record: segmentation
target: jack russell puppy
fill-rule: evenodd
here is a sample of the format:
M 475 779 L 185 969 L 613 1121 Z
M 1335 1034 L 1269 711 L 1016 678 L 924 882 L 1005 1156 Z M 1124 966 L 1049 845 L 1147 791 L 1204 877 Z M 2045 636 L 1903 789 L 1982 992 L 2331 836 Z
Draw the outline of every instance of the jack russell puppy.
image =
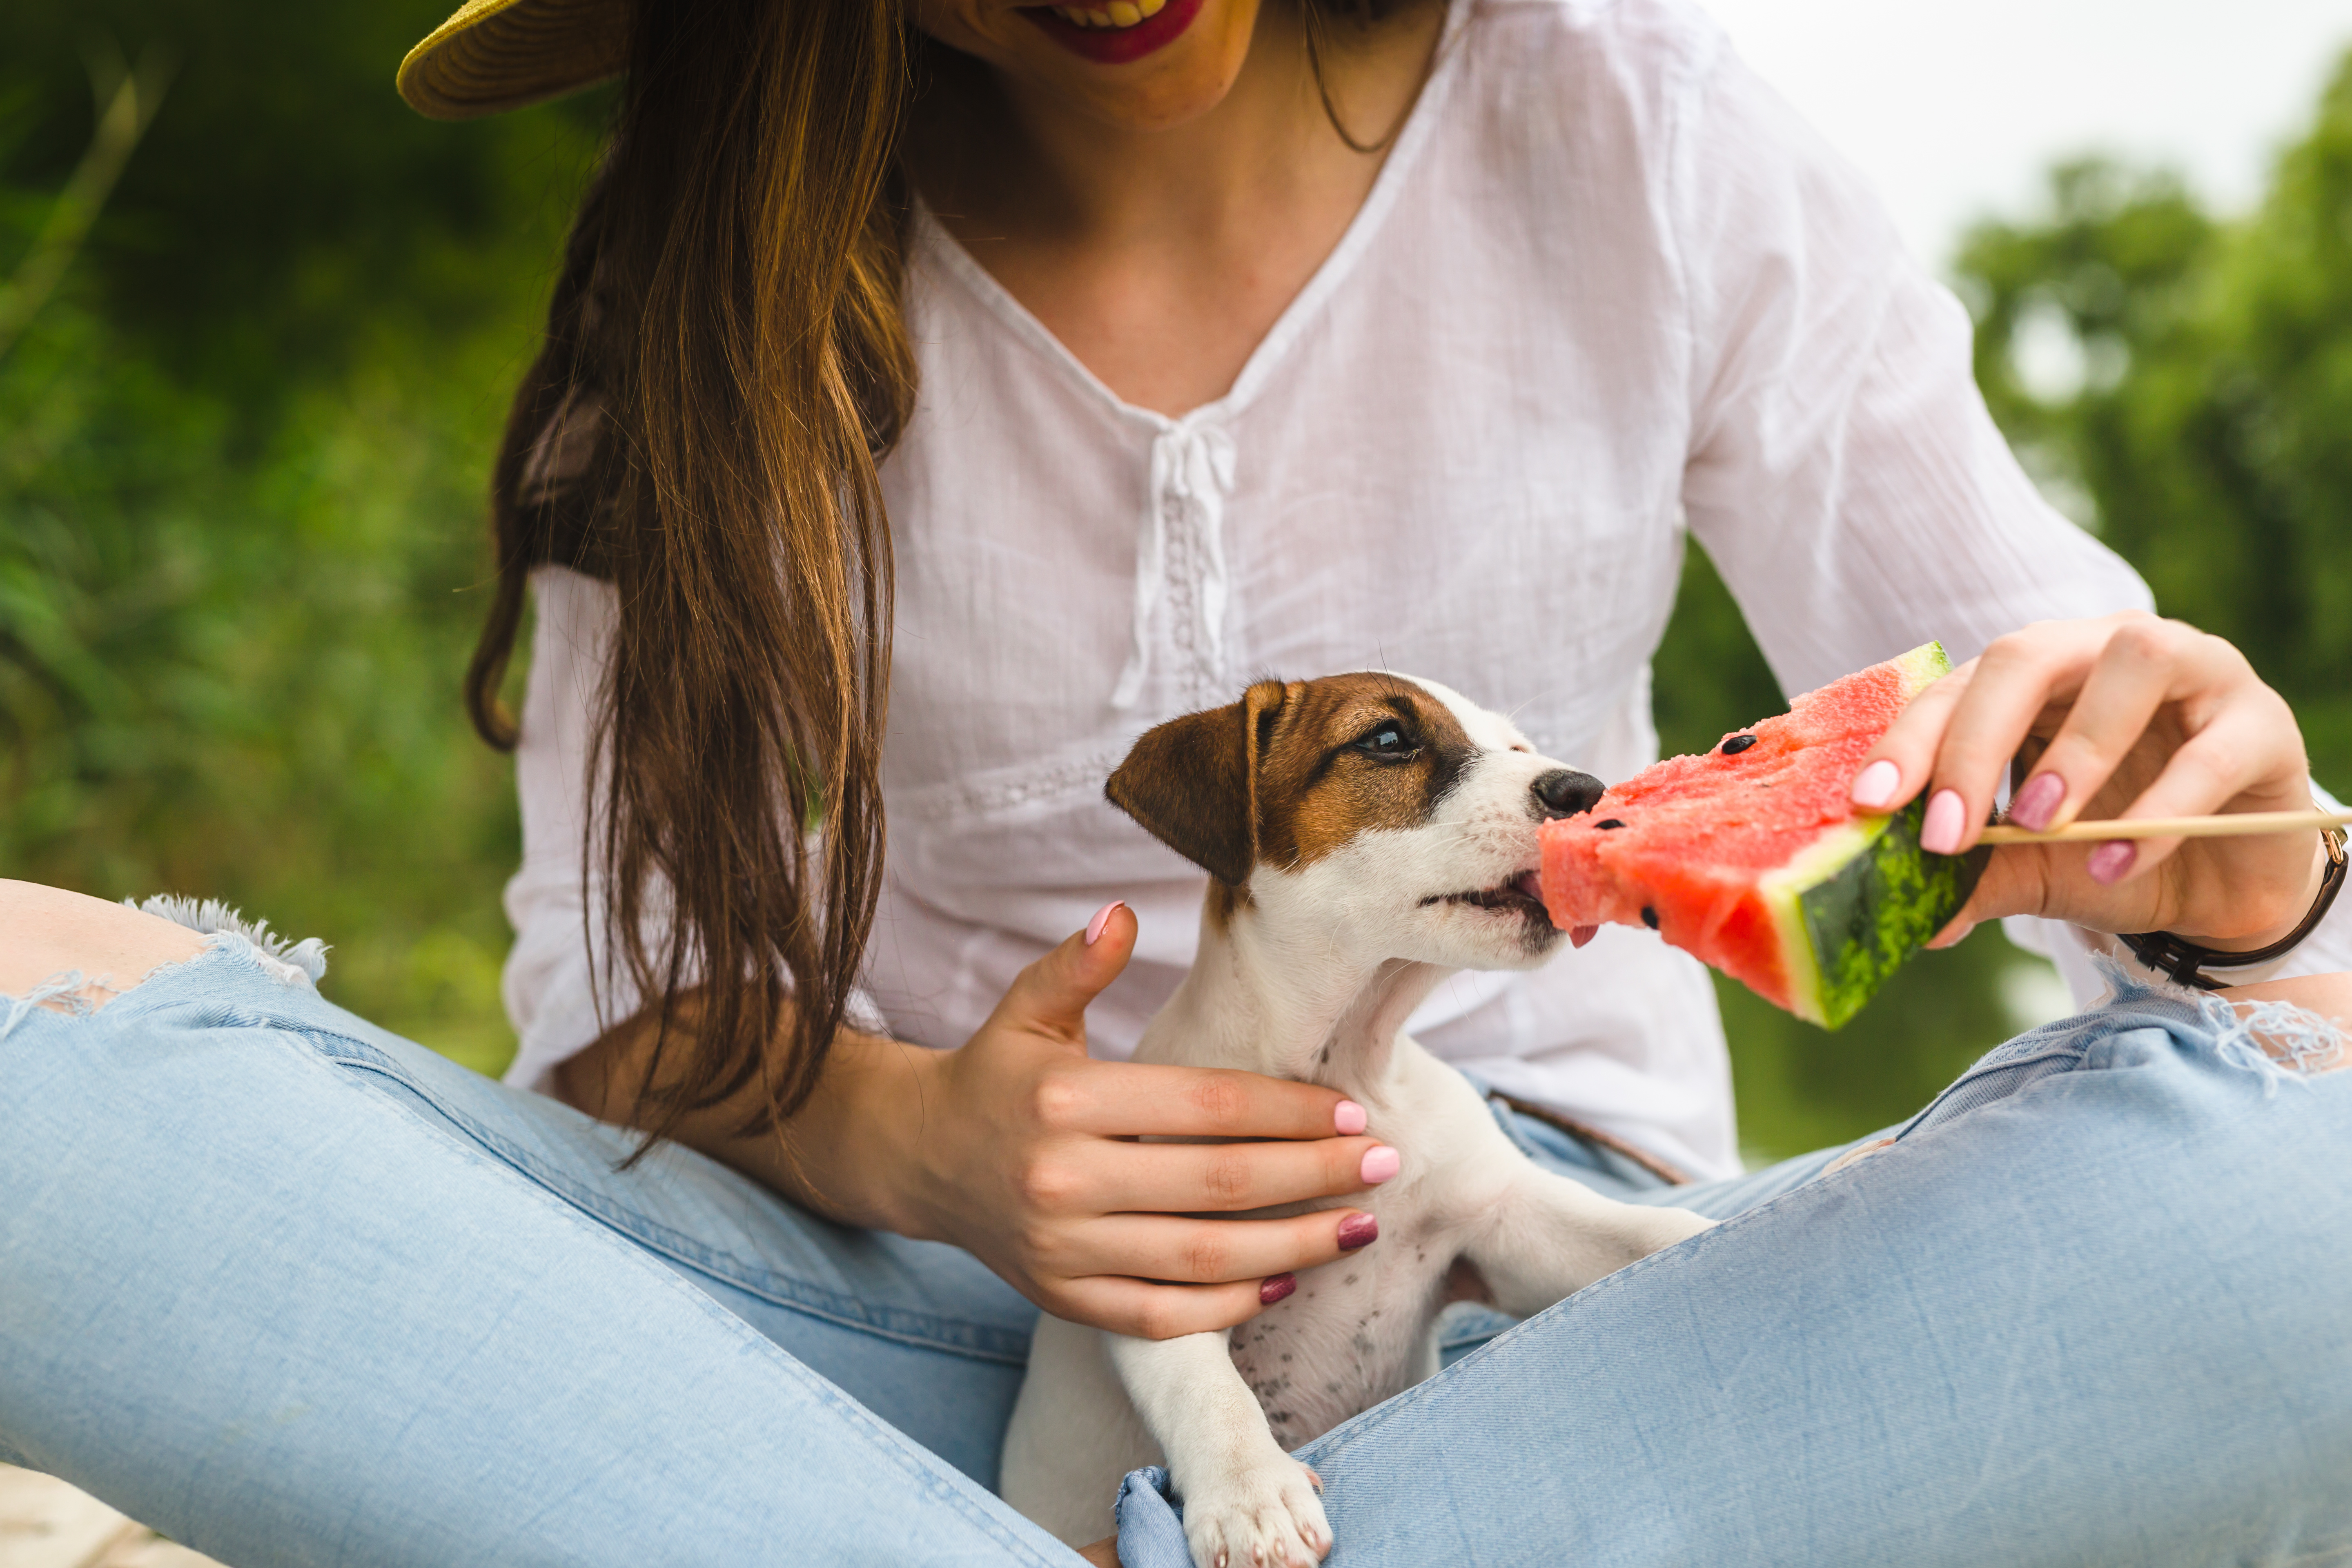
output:
M 1240 1068 L 1331 1086 L 1368 1109 L 1371 1129 L 1402 1158 L 1399 1174 L 1352 1204 L 1377 1215 L 1379 1244 L 1301 1276 L 1296 1291 L 1235 1330 L 1148 1342 L 1043 1318 L 1005 1442 L 1002 1495 L 1072 1545 L 1103 1536 L 1123 1473 L 1151 1462 L 1168 1466 L 1197 1568 L 1314 1564 L 1333 1544 L 1316 1476 L 1286 1452 L 1437 1371 L 1436 1319 L 1446 1302 L 1467 1295 L 1526 1317 L 1711 1223 L 1685 1210 L 1618 1204 L 1531 1163 L 1509 1142 L 1472 1085 L 1400 1032 L 1408 1015 L 1453 971 L 1538 967 L 1560 943 L 1537 893 L 1540 825 L 1592 806 L 1602 784 L 1535 752 L 1512 724 L 1433 681 L 1362 672 L 1303 682 L 1259 681 L 1234 705 L 1179 718 L 1144 733 L 1106 785 L 1109 800 L 1211 876 L 1194 967 L 1144 1032 L 1135 1060 Z

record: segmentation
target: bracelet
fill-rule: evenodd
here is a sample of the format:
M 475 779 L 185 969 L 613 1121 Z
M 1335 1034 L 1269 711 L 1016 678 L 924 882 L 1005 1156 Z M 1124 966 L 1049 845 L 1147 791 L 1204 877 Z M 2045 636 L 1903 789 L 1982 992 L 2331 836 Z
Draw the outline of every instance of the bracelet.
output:
M 2328 912 L 2347 878 L 2347 859 L 2345 829 L 2333 826 L 2321 833 L 2330 860 L 2315 900 L 2302 921 L 2285 937 L 2257 950 L 2242 952 L 2220 952 L 2193 943 L 2168 932 L 2117 933 L 2117 938 L 2144 966 L 2167 975 L 2173 983 L 2209 991 L 2223 989 L 2225 983 L 2200 973 L 2205 964 L 2221 968 L 2244 967 L 2273 960 L 2288 952 L 2308 936 Z

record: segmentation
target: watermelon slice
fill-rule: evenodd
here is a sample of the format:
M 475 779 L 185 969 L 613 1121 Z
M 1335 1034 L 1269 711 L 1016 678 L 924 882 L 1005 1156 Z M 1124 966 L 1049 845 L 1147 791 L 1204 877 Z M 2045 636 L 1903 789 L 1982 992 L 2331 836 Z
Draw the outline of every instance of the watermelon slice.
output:
M 1891 815 L 1858 814 L 1847 793 L 1862 759 L 1912 697 L 1951 668 L 1941 646 L 1932 643 L 1796 698 L 1789 712 L 1730 735 L 1706 754 L 1669 758 L 1608 790 L 1592 810 L 1544 826 L 1541 890 L 1553 924 L 1586 937 L 1600 922 L 1643 924 L 1796 1016 L 1833 1029 L 1852 1016 L 1904 962 L 1957 913 L 1974 887 L 1990 850 L 1953 858 L 1924 851 L 1917 843 L 1924 802 Z

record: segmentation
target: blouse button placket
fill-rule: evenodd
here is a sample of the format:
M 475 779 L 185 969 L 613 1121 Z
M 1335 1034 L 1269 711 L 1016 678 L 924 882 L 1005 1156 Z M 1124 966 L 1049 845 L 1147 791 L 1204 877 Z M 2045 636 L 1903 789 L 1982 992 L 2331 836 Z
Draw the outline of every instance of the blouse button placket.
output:
M 1155 654 L 1164 658 L 1171 699 L 1187 708 L 1205 707 L 1228 700 L 1224 626 L 1229 593 L 1223 524 L 1234 480 L 1234 449 L 1230 437 L 1218 426 L 1184 424 L 1163 428 L 1155 437 L 1150 457 L 1150 497 L 1139 539 L 1131 654 L 1114 691 L 1113 705 L 1123 710 L 1138 704 Z M 1155 637 L 1154 612 L 1160 612 L 1161 626 Z

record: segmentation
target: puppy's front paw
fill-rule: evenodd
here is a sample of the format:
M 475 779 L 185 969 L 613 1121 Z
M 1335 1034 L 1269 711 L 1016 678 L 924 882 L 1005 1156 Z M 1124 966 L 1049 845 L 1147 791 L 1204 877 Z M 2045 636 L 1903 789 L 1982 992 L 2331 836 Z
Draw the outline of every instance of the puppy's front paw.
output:
M 1328 1552 L 1333 1537 L 1318 1497 L 1319 1480 L 1308 1468 L 1277 1450 L 1272 1454 L 1215 1467 L 1188 1479 L 1181 1492 L 1186 1535 L 1197 1568 L 1312 1568 Z
M 1715 1226 L 1717 1222 L 1685 1209 L 1677 1208 L 1661 1208 L 1654 1211 L 1657 1234 L 1652 1250 L 1657 1250 L 1687 1238 Z

